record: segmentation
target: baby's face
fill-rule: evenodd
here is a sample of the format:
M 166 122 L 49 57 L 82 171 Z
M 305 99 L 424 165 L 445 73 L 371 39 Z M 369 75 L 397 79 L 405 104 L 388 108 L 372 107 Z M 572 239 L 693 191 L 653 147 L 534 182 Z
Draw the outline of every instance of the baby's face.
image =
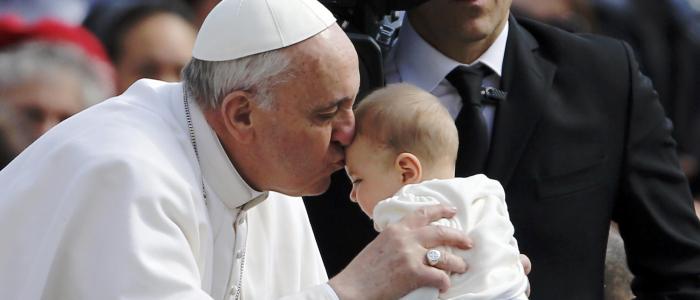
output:
M 373 210 L 378 202 L 394 195 L 401 187 L 401 173 L 394 165 L 395 158 L 391 151 L 379 147 L 366 137 L 360 136 L 356 136 L 353 142 L 346 150 L 346 170 L 352 182 L 352 190 L 350 196 L 351 200 L 358 203 L 365 214 L 371 218 L 373 214 Z

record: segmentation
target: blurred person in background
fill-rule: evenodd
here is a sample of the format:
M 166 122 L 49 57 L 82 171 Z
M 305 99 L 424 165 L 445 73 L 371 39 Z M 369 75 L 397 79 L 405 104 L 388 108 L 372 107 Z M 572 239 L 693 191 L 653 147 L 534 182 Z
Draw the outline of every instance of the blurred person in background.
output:
M 84 28 L 73 26 L 54 20 L 43 20 L 33 24 L 29 24 L 14 16 L 0 17 L 0 100 L 4 113 L 0 115 L 0 122 L 3 133 L 0 138 L 10 151 L 5 151 L 8 157 L 12 157 L 56 124 L 87 107 L 113 95 L 113 71 L 98 40 Z
M 118 93 L 122 93 L 135 81 L 142 78 L 156 79 L 169 82 L 175 82 L 180 80 L 180 72 L 184 65 L 189 61 L 196 33 L 195 27 L 190 23 L 193 19 L 191 12 L 186 5 L 179 1 L 143 1 L 139 2 L 107 2 L 96 5 L 86 19 L 84 24 L 97 35 L 106 47 L 109 56 L 116 68 L 116 81 Z
M 15 108 L 7 103 L 0 101 L 0 169 L 4 168 L 18 154 L 31 143 L 30 134 L 26 132 L 26 128 L 22 122 L 21 115 L 17 112 Z

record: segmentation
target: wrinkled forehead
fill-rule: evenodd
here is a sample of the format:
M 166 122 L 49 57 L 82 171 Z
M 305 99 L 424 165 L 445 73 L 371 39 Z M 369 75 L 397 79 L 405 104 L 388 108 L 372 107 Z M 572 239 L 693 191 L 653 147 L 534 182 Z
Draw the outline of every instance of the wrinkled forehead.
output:
M 342 99 L 354 99 L 359 88 L 359 74 L 356 54 L 353 49 L 343 49 L 331 44 L 332 40 L 313 38 L 287 50 L 291 60 L 290 69 L 292 76 L 290 82 L 286 83 L 297 96 L 304 96 L 308 100 L 301 104 L 313 108 L 320 106 L 329 105 Z

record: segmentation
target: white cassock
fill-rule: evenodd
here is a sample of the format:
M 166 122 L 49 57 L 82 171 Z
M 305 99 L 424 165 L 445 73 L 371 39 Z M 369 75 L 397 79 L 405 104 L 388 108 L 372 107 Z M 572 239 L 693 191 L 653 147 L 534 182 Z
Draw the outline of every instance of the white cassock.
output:
M 469 270 L 462 274 L 454 274 L 450 276 L 451 286 L 446 292 L 439 295 L 439 299 L 479 300 L 494 299 L 504 300 L 527 299 L 525 294 L 528 284 L 519 256 L 517 242 L 513 236 L 514 228 L 510 221 L 505 200 L 505 193 L 499 182 L 480 174 L 469 177 L 438 180 L 431 180 L 404 186 L 393 196 L 378 203 L 373 212 L 373 218 L 376 230 L 381 231 L 388 225 L 397 222 L 410 213 L 422 207 L 439 204 L 443 204 L 457 208 L 457 213 L 453 218 L 439 220 L 433 224 L 454 228 L 466 233 L 472 239 L 474 247 L 468 251 L 449 248 L 438 248 L 443 252 L 447 251 L 462 257 L 468 264 Z M 434 299 L 438 298 L 437 288 L 421 288 L 403 298 L 417 300 Z
M 197 162 L 189 134 L 183 102 L 182 84 L 141 79 L 122 95 L 88 109 L 58 125 L 29 147 L 0 173 L 0 299 L 233 299 L 242 276 L 242 299 L 274 299 L 291 295 L 290 299 L 335 299 L 335 295 L 327 284 L 327 276 L 301 199 L 272 192 L 262 193 L 252 190 L 239 176 L 199 108 L 190 100 L 191 114 L 201 164 Z M 207 199 L 205 204 L 202 188 L 202 175 L 206 186 Z

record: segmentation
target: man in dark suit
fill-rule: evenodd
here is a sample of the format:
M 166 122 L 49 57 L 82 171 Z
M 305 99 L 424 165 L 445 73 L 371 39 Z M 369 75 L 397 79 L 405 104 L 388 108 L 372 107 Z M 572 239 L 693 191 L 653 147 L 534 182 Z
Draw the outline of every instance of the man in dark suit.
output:
M 651 82 L 640 72 L 631 49 L 620 41 L 596 36 L 571 34 L 540 23 L 509 17 L 510 0 L 431 0 L 409 11 L 396 46 L 385 65 L 387 82 L 409 82 L 437 95 L 456 119 L 462 111 L 460 93 L 446 76 L 459 66 L 487 70 L 481 84 L 508 92 L 506 99 L 483 104 L 481 109 L 489 135 L 488 157 L 478 171 L 503 183 L 521 252 L 532 259 L 533 270 L 529 276 L 533 289 L 532 299 L 602 299 L 605 250 L 610 220 L 618 222 L 627 251 L 629 266 L 634 275 L 633 292 L 642 299 L 700 299 L 700 224 L 694 214 L 687 182 L 679 167 L 671 132 L 672 126 L 665 116 Z M 333 245 L 348 246 L 354 235 L 339 235 L 337 230 L 360 231 L 358 240 L 369 239 L 363 230 L 349 223 L 338 223 L 352 219 L 348 213 L 326 206 L 326 214 L 334 220 L 317 218 L 319 208 L 308 209 L 327 265 L 332 268 L 343 264 Z M 461 149 L 458 164 L 473 159 Z M 331 193 L 343 190 L 336 177 Z M 457 176 L 468 176 L 475 172 L 461 168 Z M 337 205 L 346 200 L 326 199 Z

